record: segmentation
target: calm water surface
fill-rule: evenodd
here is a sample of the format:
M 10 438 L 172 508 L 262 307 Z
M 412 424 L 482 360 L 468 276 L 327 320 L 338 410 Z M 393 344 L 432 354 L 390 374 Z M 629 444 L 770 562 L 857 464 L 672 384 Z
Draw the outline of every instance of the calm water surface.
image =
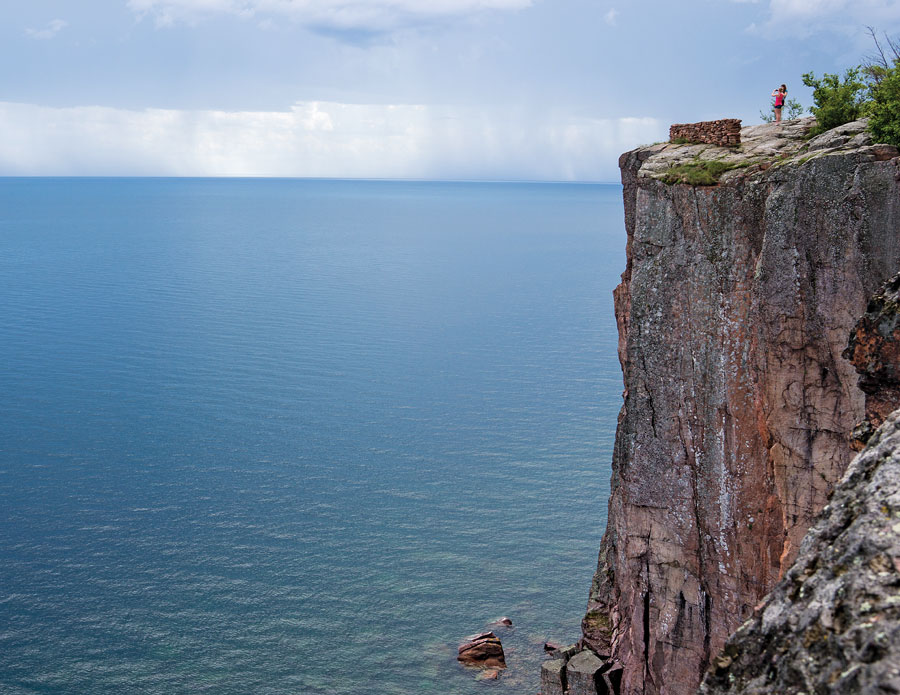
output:
M 605 521 L 612 440 L 621 391 L 611 293 L 625 264 L 621 187 L 595 185 L 469 184 L 262 180 L 0 179 L 0 693 L 289 694 L 536 693 L 543 639 L 575 639 Z M 515 627 L 500 631 L 511 668 L 496 682 L 481 682 L 454 662 L 457 641 L 499 615 L 510 615 Z

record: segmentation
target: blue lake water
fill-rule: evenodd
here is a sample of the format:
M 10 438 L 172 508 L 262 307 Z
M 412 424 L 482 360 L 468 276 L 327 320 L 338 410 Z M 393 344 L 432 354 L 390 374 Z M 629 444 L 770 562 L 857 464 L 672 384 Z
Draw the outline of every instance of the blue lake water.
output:
M 605 522 L 612 444 L 622 388 L 611 294 L 624 267 L 624 227 L 620 186 L 268 180 L 71 179 L 0 179 L 0 689 L 1 693 L 286 694 L 536 693 L 543 639 L 575 640 Z M 515 627 L 499 630 L 510 668 L 497 682 L 481 682 L 455 662 L 457 642 L 499 615 L 509 615 Z

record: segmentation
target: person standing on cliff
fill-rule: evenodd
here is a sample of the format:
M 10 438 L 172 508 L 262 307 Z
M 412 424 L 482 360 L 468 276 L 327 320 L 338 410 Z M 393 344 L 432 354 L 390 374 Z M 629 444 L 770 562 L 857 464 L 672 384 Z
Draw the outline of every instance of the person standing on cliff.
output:
M 787 89 L 784 83 L 780 87 L 773 91 L 771 96 L 775 98 L 774 106 L 775 120 L 776 123 L 780 123 L 782 119 L 782 110 L 786 97 Z

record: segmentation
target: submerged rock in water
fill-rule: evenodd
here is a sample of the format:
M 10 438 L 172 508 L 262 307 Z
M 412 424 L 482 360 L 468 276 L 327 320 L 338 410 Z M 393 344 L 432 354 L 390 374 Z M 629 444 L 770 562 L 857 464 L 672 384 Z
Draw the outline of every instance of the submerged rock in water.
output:
M 484 668 L 499 669 L 506 668 L 505 657 L 500 639 L 491 631 L 468 636 L 458 648 L 458 661 L 466 665 Z
M 500 675 L 500 671 L 496 669 L 487 669 L 478 676 L 476 680 L 495 680 L 499 679 Z

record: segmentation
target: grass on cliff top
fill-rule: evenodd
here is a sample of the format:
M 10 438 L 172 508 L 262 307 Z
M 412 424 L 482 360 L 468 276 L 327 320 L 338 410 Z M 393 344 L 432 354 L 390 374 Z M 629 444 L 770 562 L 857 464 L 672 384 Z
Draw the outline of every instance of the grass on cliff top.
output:
M 722 174 L 726 171 L 747 165 L 743 163 L 731 162 L 725 162 L 717 160 L 702 160 L 697 159 L 693 161 L 673 166 L 663 173 L 662 180 L 668 184 L 676 184 L 680 183 L 692 185 L 707 186 L 717 184 Z

